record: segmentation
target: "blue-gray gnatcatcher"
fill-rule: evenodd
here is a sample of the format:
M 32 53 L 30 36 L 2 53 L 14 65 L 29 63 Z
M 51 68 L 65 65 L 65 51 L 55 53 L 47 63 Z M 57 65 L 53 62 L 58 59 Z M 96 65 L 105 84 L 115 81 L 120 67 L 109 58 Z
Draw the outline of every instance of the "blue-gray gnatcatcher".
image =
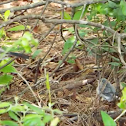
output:
M 5 56 L 15 56 L 20 58 L 27 59 L 29 58 L 29 56 L 22 53 L 9 52 L 5 53 Z M 4 51 L 1 47 L 0 50 L 0 54 L 3 54 L 5 51 L 5 49 Z M 3 55 L 0 55 L 0 61 L 1 60 L 5 58 L 1 56 Z M 2 59 L 1 58 L 2 57 Z
M 107 100 L 109 102 L 113 101 L 115 98 L 116 89 L 115 88 L 107 79 L 103 78 L 100 78 L 102 79 L 98 82 L 98 86 L 96 90 L 97 94 L 98 95 L 104 99 L 102 100 Z

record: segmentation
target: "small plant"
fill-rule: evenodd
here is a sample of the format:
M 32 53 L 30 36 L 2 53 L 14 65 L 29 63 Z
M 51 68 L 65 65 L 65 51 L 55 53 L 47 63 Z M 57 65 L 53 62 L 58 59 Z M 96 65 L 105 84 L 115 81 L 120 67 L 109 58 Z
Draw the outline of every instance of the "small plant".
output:
M 32 125 L 39 126 L 45 126 L 48 122 L 49 124 L 49 121 L 51 126 L 56 126 L 59 121 L 59 119 L 58 118 L 54 116 L 54 113 L 62 114 L 61 113 L 60 111 L 56 109 L 52 109 L 52 104 L 49 104 L 49 106 L 40 108 L 40 107 L 33 105 L 30 104 L 25 102 L 25 103 L 22 104 L 18 103 L 18 97 L 15 97 L 15 103 L 5 102 L 0 102 L 0 114 L 7 113 L 8 113 L 10 117 L 13 120 L 8 120 L 2 121 L 1 119 L 0 124 L 0 125 L 17 126 L 34 126 Z M 48 114 L 47 112 L 45 111 L 48 111 Z M 50 111 L 51 114 L 49 114 Z
M 0 67 L 4 66 L 4 65 L 6 66 L 4 68 L 0 69 L 0 71 L 2 74 L 0 77 L 0 86 L 4 87 L 1 89 L 0 90 L 0 95 L 6 88 L 7 86 L 9 89 L 9 85 L 13 78 L 13 75 L 10 75 L 10 73 L 15 73 L 17 72 L 15 68 L 16 67 L 13 67 L 14 62 L 10 63 L 9 65 L 5 65 L 6 64 L 12 59 L 8 57 L 5 58 L 6 53 L 8 53 L 10 51 L 17 51 L 21 50 L 21 51 L 25 50 L 26 53 L 30 53 L 31 51 L 31 45 L 37 46 L 38 45 L 38 41 L 37 40 L 33 38 L 32 34 L 29 33 L 29 32 L 25 32 L 27 33 L 24 33 L 24 35 L 12 45 L 9 47 L 3 47 L 5 51 L 2 54 L 1 52 L 0 60 L 1 58 Z
M 30 104 L 26 102 L 21 104 L 17 102 L 19 101 L 18 97 L 15 97 L 15 103 L 5 102 L 0 102 L 0 114 L 7 113 L 8 113 L 10 117 L 13 120 L 8 120 L 2 121 L 1 119 L 0 123 L 1 125 L 16 126 L 35 126 L 45 126 L 46 124 L 50 124 L 50 126 L 57 126 L 58 122 L 59 122 L 59 118 L 54 115 L 57 114 L 62 114 L 60 110 L 56 109 L 52 109 L 52 106 L 55 105 L 51 103 L 51 95 L 50 91 L 49 76 L 50 75 L 46 74 L 46 85 L 47 89 L 49 92 L 49 102 L 48 106 L 45 106 L 41 108 L 37 106 Z
M 0 29 L 0 39 L 4 44 L 3 43 L 1 48 L 5 51 L 2 54 L 1 52 L 0 58 L 1 62 L 0 60 L 0 71 L 2 74 L 0 76 L 0 85 L 2 88 L 0 90 L 0 95 L 5 91 L 3 90 L 7 90 L 5 89 L 10 87 L 9 86 L 10 83 L 13 79 L 13 75 L 9 74 L 11 73 L 15 73 L 17 72 L 15 68 L 16 67 L 13 67 L 14 62 L 11 62 L 9 65 L 7 63 L 11 61 L 11 58 L 7 57 L 5 59 L 6 54 L 10 51 L 14 52 L 17 51 L 15 52 L 25 51 L 26 53 L 30 53 L 31 51 L 31 46 L 36 46 L 38 45 L 38 41 L 35 39 L 33 37 L 31 33 L 27 32 L 24 33 L 23 36 L 16 41 L 9 44 L 10 43 L 6 42 L 7 39 L 11 39 L 6 36 L 6 31 L 18 31 L 25 30 L 25 28 L 22 24 L 21 26 L 20 24 L 15 22 L 15 24 L 19 24 L 18 25 L 11 28 L 5 31 L 5 28 Z M 1 17 L 3 21 L 8 21 L 8 19 L 10 15 L 10 10 L 8 10 L 3 14 L 5 15 L 1 15 L 0 13 L 0 17 Z M 6 63 L 7 65 L 5 65 Z

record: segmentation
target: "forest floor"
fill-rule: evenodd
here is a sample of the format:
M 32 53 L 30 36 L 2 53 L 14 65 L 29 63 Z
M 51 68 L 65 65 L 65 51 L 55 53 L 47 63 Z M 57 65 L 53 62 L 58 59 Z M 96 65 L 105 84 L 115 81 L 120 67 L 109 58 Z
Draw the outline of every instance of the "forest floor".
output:
M 69 57 L 76 57 L 75 63 L 68 63 L 66 60 L 59 69 L 50 77 L 51 95 L 52 103 L 55 103 L 54 107 L 64 112 L 63 116 L 59 125 L 60 126 L 66 126 L 70 125 L 75 126 L 98 126 L 102 125 L 102 120 L 100 114 L 100 110 L 110 111 L 114 111 L 117 109 L 117 105 L 118 101 L 114 102 L 115 103 L 110 103 L 103 101 L 97 97 L 96 90 L 98 83 L 98 72 L 96 68 L 95 70 L 97 60 L 94 55 L 88 55 L 83 48 L 83 51 L 77 48 L 72 51 Z M 32 87 L 35 83 L 35 82 L 45 77 L 44 69 L 50 74 L 52 73 L 54 69 L 58 66 L 59 62 L 63 59 L 64 55 L 62 53 L 64 42 L 61 37 L 60 33 L 57 34 L 54 44 L 53 44 L 53 40 L 57 31 L 58 31 L 60 27 L 58 25 L 47 37 L 40 42 L 37 49 L 41 49 L 41 53 L 33 60 L 31 56 L 34 54 L 29 54 L 30 58 L 28 60 L 24 60 L 17 58 L 15 61 L 15 67 L 19 72 L 27 81 Z M 14 79 L 7 90 L 3 93 L 1 97 L 1 101 L 13 101 L 15 95 L 20 97 L 20 102 L 25 101 L 30 103 L 37 104 L 37 103 L 31 91 L 27 90 L 24 94 L 23 92 L 27 87 L 26 83 L 22 78 L 15 74 L 14 74 Z M 36 88 L 32 88 L 38 98 L 41 105 L 47 105 L 49 101 L 48 94 L 44 81 L 42 84 Z M 36 39 L 40 39 L 42 35 L 49 30 L 52 25 L 50 24 L 45 24 L 39 21 L 39 24 L 34 28 L 33 32 L 32 32 Z M 48 17 L 52 18 L 60 18 L 60 11 L 61 7 L 57 4 L 51 3 L 48 7 L 44 14 Z M 23 15 L 36 14 L 41 13 L 43 7 L 37 7 L 37 8 L 26 10 L 28 11 L 23 12 Z M 9 37 L 13 40 L 18 39 L 24 33 L 21 31 L 19 32 L 7 32 L 8 37 Z M 26 25 L 33 27 L 36 21 L 37 20 L 25 20 L 20 23 Z M 20 0 L 10 5 L 15 7 L 25 5 L 29 2 Z M 48 51 L 52 44 L 53 45 L 49 52 L 37 71 L 36 70 L 39 59 L 44 57 Z M 63 32 L 64 39 L 66 39 L 72 36 L 71 32 L 67 30 Z M 108 77 L 111 72 L 108 65 L 105 72 L 104 76 Z M 7 115 L 7 114 L 3 114 L 0 118 L 3 120 L 10 118 Z M 73 26 L 69 24 L 63 24 L 63 28 L 69 28 Z M 68 8 L 65 10 L 69 13 L 72 9 Z M 86 37 L 98 37 L 92 34 Z M 33 48 L 33 53 L 37 48 Z M 77 1 L 71 1 L 73 3 Z M 1 10 L 3 6 L 1 6 L 0 8 Z M 114 81 L 111 78 L 110 81 Z M 15 12 L 18 13 L 20 12 Z

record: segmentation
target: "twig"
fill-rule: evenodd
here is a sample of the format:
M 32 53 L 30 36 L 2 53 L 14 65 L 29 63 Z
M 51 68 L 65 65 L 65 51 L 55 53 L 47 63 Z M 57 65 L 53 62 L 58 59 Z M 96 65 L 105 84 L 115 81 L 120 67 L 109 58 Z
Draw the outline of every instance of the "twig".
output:
M 55 27 L 57 25 L 55 24 L 53 25 L 52 26 L 49 30 L 48 32 L 47 32 L 43 35 L 42 36 L 39 41 L 40 41 L 40 42 L 44 40 L 42 39 L 45 39 Z
M 25 82 L 32 93 L 34 97 L 38 103 L 39 106 L 41 106 L 39 103 L 39 101 L 37 97 L 36 98 L 36 94 L 35 94 L 27 80 L 19 73 L 16 73 L 24 80 L 22 81 L 26 81 Z
M 42 16 L 46 9 L 49 3 L 47 0 L 46 4 L 43 9 L 40 15 Z M 34 29 L 37 25 L 39 21 L 39 20 L 38 18 L 35 24 L 31 30 L 32 32 Z
M 41 20 L 45 23 L 52 23 L 56 25 L 59 24 L 67 23 L 68 24 L 79 24 L 88 25 L 100 28 L 103 30 L 106 30 L 113 34 L 115 33 L 115 30 L 111 29 L 111 28 L 101 24 L 87 21 L 79 20 L 72 20 L 58 19 L 50 19 L 42 17 L 40 16 L 42 15 L 26 15 L 28 16 L 23 16 L 17 17 L 9 21 L 7 21 L 0 25 L 0 28 L 4 27 L 16 21 L 18 21 L 24 19 L 37 19 Z M 126 37 L 126 34 L 124 33 L 122 34 L 120 34 L 122 38 Z
M 36 84 L 38 75 L 38 70 L 40 65 L 49 53 L 56 39 L 57 33 L 56 34 L 50 47 L 46 53 L 43 58 L 39 59 L 36 69 L 35 82 Z
M 30 4 L 29 4 L 25 6 L 15 7 L 3 9 L 0 10 L 0 13 L 4 13 L 5 11 L 10 10 L 12 12 L 18 11 L 25 10 L 37 7 L 41 6 L 46 4 L 46 2 L 41 1 L 41 2 Z
M 17 0 L 10 0 L 8 1 L 0 2 L 0 6 L 1 5 L 13 2 L 14 1 L 19 1 Z
M 49 76 L 50 77 L 51 76 L 59 69 L 63 62 L 64 62 L 71 52 L 76 45 L 77 41 L 77 39 L 76 39 L 73 45 L 69 51 L 64 57 L 60 63 L 59 64 Z M 46 78 L 42 79 L 41 79 L 34 85 L 32 87 L 40 86 L 46 79 Z M 24 91 L 19 94 L 20 95 L 25 93 L 29 88 L 26 88 Z
M 82 6 L 85 4 L 90 5 L 88 4 L 100 3 L 104 3 L 108 1 L 109 0 L 103 0 L 105 1 L 99 0 L 95 0 L 80 2 L 82 3 L 68 4 L 68 3 L 56 0 L 46 0 L 46 1 L 55 3 L 63 5 L 67 7 L 71 7 L 72 8 Z M 47 3 L 42 1 L 40 2 L 39 2 L 31 4 L 24 6 L 18 7 L 14 7 L 5 9 L 1 9 L 0 12 L 0 13 L 4 13 L 6 10 L 10 10 L 12 12 L 18 11 L 25 10 L 33 8 L 40 6 L 42 6 L 46 4 Z
M 61 23 L 60 28 L 61 37 L 64 41 L 65 43 L 66 41 L 63 35 L 63 27 Z M 62 5 L 62 8 L 61 19 L 64 19 L 64 5 Z M 64 0 L 62 0 L 62 1 L 63 1 Z
M 113 120 L 116 121 L 122 116 L 126 113 L 126 110 L 125 110 L 123 111 L 122 112 L 116 119 Z

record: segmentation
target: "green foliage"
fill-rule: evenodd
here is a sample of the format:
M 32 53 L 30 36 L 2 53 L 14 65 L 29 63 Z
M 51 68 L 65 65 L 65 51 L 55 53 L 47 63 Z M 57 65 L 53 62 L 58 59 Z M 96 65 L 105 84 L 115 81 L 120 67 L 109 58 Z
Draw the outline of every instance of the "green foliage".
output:
M 41 53 L 42 51 L 43 50 L 39 49 L 37 50 L 33 53 L 32 58 L 33 59 Z
M 73 45 L 75 41 L 75 37 L 73 36 L 69 38 L 68 38 L 65 43 L 64 46 L 63 50 L 62 51 L 63 54 L 67 53 L 69 50 Z M 79 41 L 76 43 L 79 44 Z
M 126 86 L 122 91 L 122 96 L 119 103 L 118 102 L 118 106 L 122 109 L 126 109 Z
M 69 20 L 71 20 L 71 16 L 66 12 L 64 12 L 64 19 Z
M 55 126 L 58 124 L 59 120 L 60 119 L 53 115 L 56 114 L 54 113 L 61 114 L 61 112 L 60 111 L 56 109 L 52 109 L 53 105 L 51 102 L 51 93 L 49 93 L 49 97 L 50 101 L 49 106 L 48 106 L 41 108 L 37 106 L 32 105 L 28 103 L 19 104 L 18 102 L 18 98 L 16 96 L 15 99 L 15 103 L 5 102 L 0 102 L 0 114 L 8 113 L 9 117 L 13 120 L 0 120 L 0 125 L 16 126 L 20 125 L 25 126 L 34 126 L 32 125 L 39 126 L 44 126 L 48 124 L 52 125 L 50 126 Z M 11 60 L 11 58 L 4 58 L 7 52 L 8 53 L 10 51 L 24 51 L 27 53 L 31 53 L 32 46 L 38 46 L 38 40 L 34 39 L 33 35 L 31 33 L 27 32 L 24 33 L 22 37 L 18 39 L 13 43 L 12 43 L 8 46 L 6 46 L 6 41 L 8 38 L 6 35 L 6 31 L 12 31 L 16 32 L 17 31 L 21 31 L 29 28 L 29 26 L 24 26 L 19 24 L 7 30 L 3 29 L 5 28 L 0 29 L 0 40 L 3 41 L 4 41 L 4 45 L 1 47 L 5 50 L 4 53 L 1 53 L 0 58 L 2 60 L 0 63 L 0 68 Z M 13 74 L 12 76 L 11 73 L 15 73 L 17 72 L 15 68 L 13 65 L 14 63 L 13 62 L 1 69 L 0 70 L 1 73 L 0 78 L 0 85 L 1 89 L 0 90 L 0 94 L 4 92 L 7 89 L 5 88 L 9 88 L 9 85 L 13 78 Z M 7 21 L 10 15 L 10 11 L 8 10 L 2 16 L 0 13 L 0 17 L 4 20 L 2 21 Z M 46 79 L 47 77 L 46 85 L 49 92 L 50 92 L 49 76 L 47 74 Z M 41 51 L 42 50 L 38 50 L 34 53 L 33 58 L 35 58 Z M 64 14 L 67 15 L 66 18 L 70 18 L 68 14 Z M 47 112 L 48 110 L 48 114 Z
M 109 62 L 109 64 L 115 67 L 116 66 L 121 66 L 121 63 L 117 62 Z
M 4 21 L 7 21 L 10 15 L 10 10 L 7 10 L 4 14 Z
M 62 51 L 63 54 L 67 53 L 72 46 L 75 41 L 75 37 L 73 36 L 68 39 L 66 41 L 64 45 L 64 47 Z
M 3 27 L 1 30 L 0 28 L 0 39 L 5 36 L 6 38 L 6 33 Z
M 13 77 L 12 75 L 4 74 L 5 75 L 1 75 L 0 78 L 0 85 L 2 86 L 3 85 L 8 86 L 8 85 L 11 81 Z
M 88 7 L 89 6 L 86 7 L 84 11 L 83 12 L 84 7 L 82 6 L 83 7 L 78 7 L 75 9 L 75 13 L 73 17 L 73 20 L 80 20 L 80 18 L 83 18 L 87 11 Z
M 17 52 L 21 51 L 25 51 L 27 53 L 31 53 L 31 46 L 36 46 L 38 45 L 38 41 L 35 39 L 34 39 L 32 34 L 28 32 L 25 32 L 22 37 L 18 39 L 17 37 L 18 40 L 12 43 L 8 46 L 6 45 L 8 45 L 6 41 L 9 38 L 6 36 L 6 32 L 5 28 L 1 28 L 0 31 L 0 40 L 3 41 L 4 41 L 4 45 L 2 47 L 5 51 L 0 55 L 0 59 L 2 59 L 2 61 L 0 61 L 0 67 L 1 67 L 8 63 L 11 59 L 12 58 L 5 58 L 7 52 L 8 53 L 10 51 L 19 51 Z M 8 87 L 13 78 L 13 75 L 9 75 L 12 73 L 16 73 L 17 72 L 15 68 L 14 66 L 13 68 L 13 63 L 10 64 L 1 69 L 0 70 L 1 74 L 2 73 L 0 76 L 0 86 L 2 86 L 2 88 L 0 90 L 0 94 Z M 25 27 L 26 26 L 21 25 L 17 23 L 18 25 L 13 27 L 9 29 L 6 30 L 9 31 L 16 31 L 14 32 L 18 31 L 25 30 Z M 7 21 L 10 15 L 10 10 L 8 10 L 3 14 L 5 15 L 1 15 L 0 13 L 0 17 L 4 20 L 2 21 Z M 26 27 L 27 28 L 28 28 L 28 26 Z M 16 22 L 15 23 L 16 25 Z
M 23 25 L 20 25 L 13 27 L 7 30 L 10 31 L 18 31 L 25 30 L 25 26 Z
M 5 121 L 0 121 L 1 126 L 2 125 L 13 126 L 19 126 L 16 122 L 7 120 Z
M 2 69 L 0 71 L 4 73 L 16 73 L 17 72 L 15 68 L 16 67 L 14 67 L 10 65 L 9 65 L 7 66 L 6 66 Z
M 69 58 L 68 56 L 67 62 L 71 64 L 74 64 L 75 62 L 76 57 L 74 56 L 70 56 Z
M 120 7 L 122 11 L 123 15 L 125 15 L 126 17 L 126 1 L 125 0 L 121 0 L 120 5 Z
M 57 126 L 57 125 L 59 122 L 59 118 L 54 118 L 51 122 L 50 126 Z
M 13 121 L 11 120 L 0 120 L 0 124 L 3 125 L 13 126 L 12 125 L 16 126 L 20 125 L 25 126 L 33 126 L 31 125 L 40 126 L 44 126 L 49 123 L 53 126 L 56 126 L 58 124 L 59 120 L 57 117 L 54 117 L 54 113 L 62 114 L 61 113 L 59 110 L 54 109 L 54 110 L 50 107 L 54 106 L 51 104 L 50 103 L 48 108 L 48 106 L 46 107 L 40 108 L 36 106 L 30 104 L 26 102 L 22 104 L 20 104 L 18 103 L 18 99 L 19 98 L 15 97 L 15 103 L 5 102 L 0 102 L 0 114 L 7 113 L 8 113 L 8 114 Z M 45 112 L 48 110 L 48 113 Z M 51 114 L 49 112 L 50 110 Z
M 23 52 L 24 49 L 26 53 L 30 53 L 31 51 L 31 45 L 34 46 L 32 45 L 36 46 L 38 45 L 38 41 L 37 40 L 33 38 L 32 34 L 28 33 L 30 32 L 25 32 L 23 36 L 19 39 L 12 45 L 9 47 L 5 48 L 3 47 L 5 51 L 4 53 L 1 53 L 0 59 L 2 59 L 4 60 L 1 61 L 0 64 L 1 67 L 11 60 L 12 59 L 8 58 L 4 59 L 3 58 L 5 57 L 3 56 L 7 55 L 5 54 L 12 50 L 15 51 L 19 51 L 19 47 Z M 5 91 L 3 90 L 7 88 L 5 86 L 9 87 L 8 86 L 11 81 L 12 81 L 13 77 L 12 75 L 9 75 L 9 73 L 15 73 L 17 72 L 15 68 L 14 66 L 13 68 L 13 63 L 10 64 L 1 69 L 0 71 L 3 75 L 0 76 L 0 84 L 1 86 L 4 85 L 4 88 L 0 89 L 0 93 L 2 93 L 2 91 Z
M 1 69 L 0 72 L 4 73 L 0 76 L 0 86 L 4 87 L 1 89 L 0 90 L 0 95 L 6 88 L 7 87 L 8 87 L 13 78 L 13 76 L 7 73 L 12 73 L 16 72 L 16 71 L 15 67 L 11 66 L 14 64 L 12 63 L 8 65 Z M 7 63 L 10 59 L 8 58 L 9 59 L 2 60 L 0 63 L 0 67 Z
M 68 53 L 68 52 L 73 45 L 75 41 L 75 37 L 73 36 L 69 38 L 68 38 L 65 43 L 63 48 L 62 53 L 63 55 L 67 53 Z M 69 63 L 75 63 L 75 61 L 76 57 L 74 56 L 70 57 L 67 59 L 68 64 Z M 78 41 L 77 41 L 77 45 L 76 45 L 77 47 L 80 42 Z
M 126 2 L 125 0 L 117 1 L 112 1 L 108 0 L 108 2 L 104 3 L 98 3 L 92 4 L 88 6 L 85 9 L 83 13 L 83 7 L 84 6 L 75 8 L 75 12 L 73 18 L 74 19 L 71 18 L 70 13 L 69 15 L 66 11 L 65 14 L 64 19 L 70 20 L 70 19 L 75 20 L 80 20 L 80 18 L 81 16 L 88 21 L 89 21 L 102 24 L 113 29 L 114 30 L 121 33 L 123 32 L 124 34 L 126 31 Z M 100 28 L 90 26 L 86 25 L 78 25 L 78 32 L 80 37 L 85 37 L 85 38 L 91 34 L 95 34 L 98 35 L 99 38 L 95 37 L 92 39 L 86 42 L 84 41 L 85 42 L 84 47 L 86 47 L 87 50 L 86 50 L 88 54 L 93 55 L 95 54 L 97 58 L 101 58 L 100 55 L 103 56 L 101 55 L 105 53 L 110 54 L 117 53 L 118 44 L 115 41 L 116 36 L 113 35 L 113 38 L 109 40 L 111 40 L 112 41 L 107 41 L 105 40 L 109 37 L 107 36 L 112 36 L 107 30 L 103 30 Z M 75 38 L 74 33 L 75 35 L 74 29 L 75 28 L 71 27 L 64 30 L 67 30 L 74 35 L 73 36 L 69 37 L 64 44 L 64 47 L 62 53 L 64 54 L 68 52 L 71 47 L 72 47 L 75 40 Z M 105 112 L 101 111 L 101 113 L 104 125 L 107 126 L 116 126 L 116 124 L 114 120 L 107 114 Z M 126 111 L 126 84 L 124 83 L 122 83 L 123 88 L 122 95 L 120 102 L 119 104 L 118 102 L 118 106 L 125 111 Z M 112 62 L 107 63 L 110 65 L 111 65 L 112 68 L 119 67 L 122 65 L 122 64 L 119 59 L 120 58 L 115 57 L 112 55 L 110 55 Z M 72 58 L 68 58 L 66 62 L 73 63 L 74 59 L 72 61 Z M 126 50 L 125 44 L 125 42 L 123 46 Z M 79 43 L 75 46 L 78 47 Z
M 101 111 L 102 121 L 103 119 L 104 126 L 116 126 L 116 124 L 114 120 L 107 114 L 103 111 Z
M 51 103 L 51 94 L 50 87 L 49 76 L 50 75 L 46 74 L 46 87 L 49 93 L 49 103 Z
M 31 51 L 31 46 L 29 45 L 32 45 L 37 46 L 38 44 L 38 40 L 33 38 L 32 34 L 28 32 L 23 33 L 25 34 L 15 43 L 16 47 L 17 45 L 21 47 L 25 50 L 26 53 L 30 53 Z M 18 49 L 18 48 L 17 47 L 17 49 Z

